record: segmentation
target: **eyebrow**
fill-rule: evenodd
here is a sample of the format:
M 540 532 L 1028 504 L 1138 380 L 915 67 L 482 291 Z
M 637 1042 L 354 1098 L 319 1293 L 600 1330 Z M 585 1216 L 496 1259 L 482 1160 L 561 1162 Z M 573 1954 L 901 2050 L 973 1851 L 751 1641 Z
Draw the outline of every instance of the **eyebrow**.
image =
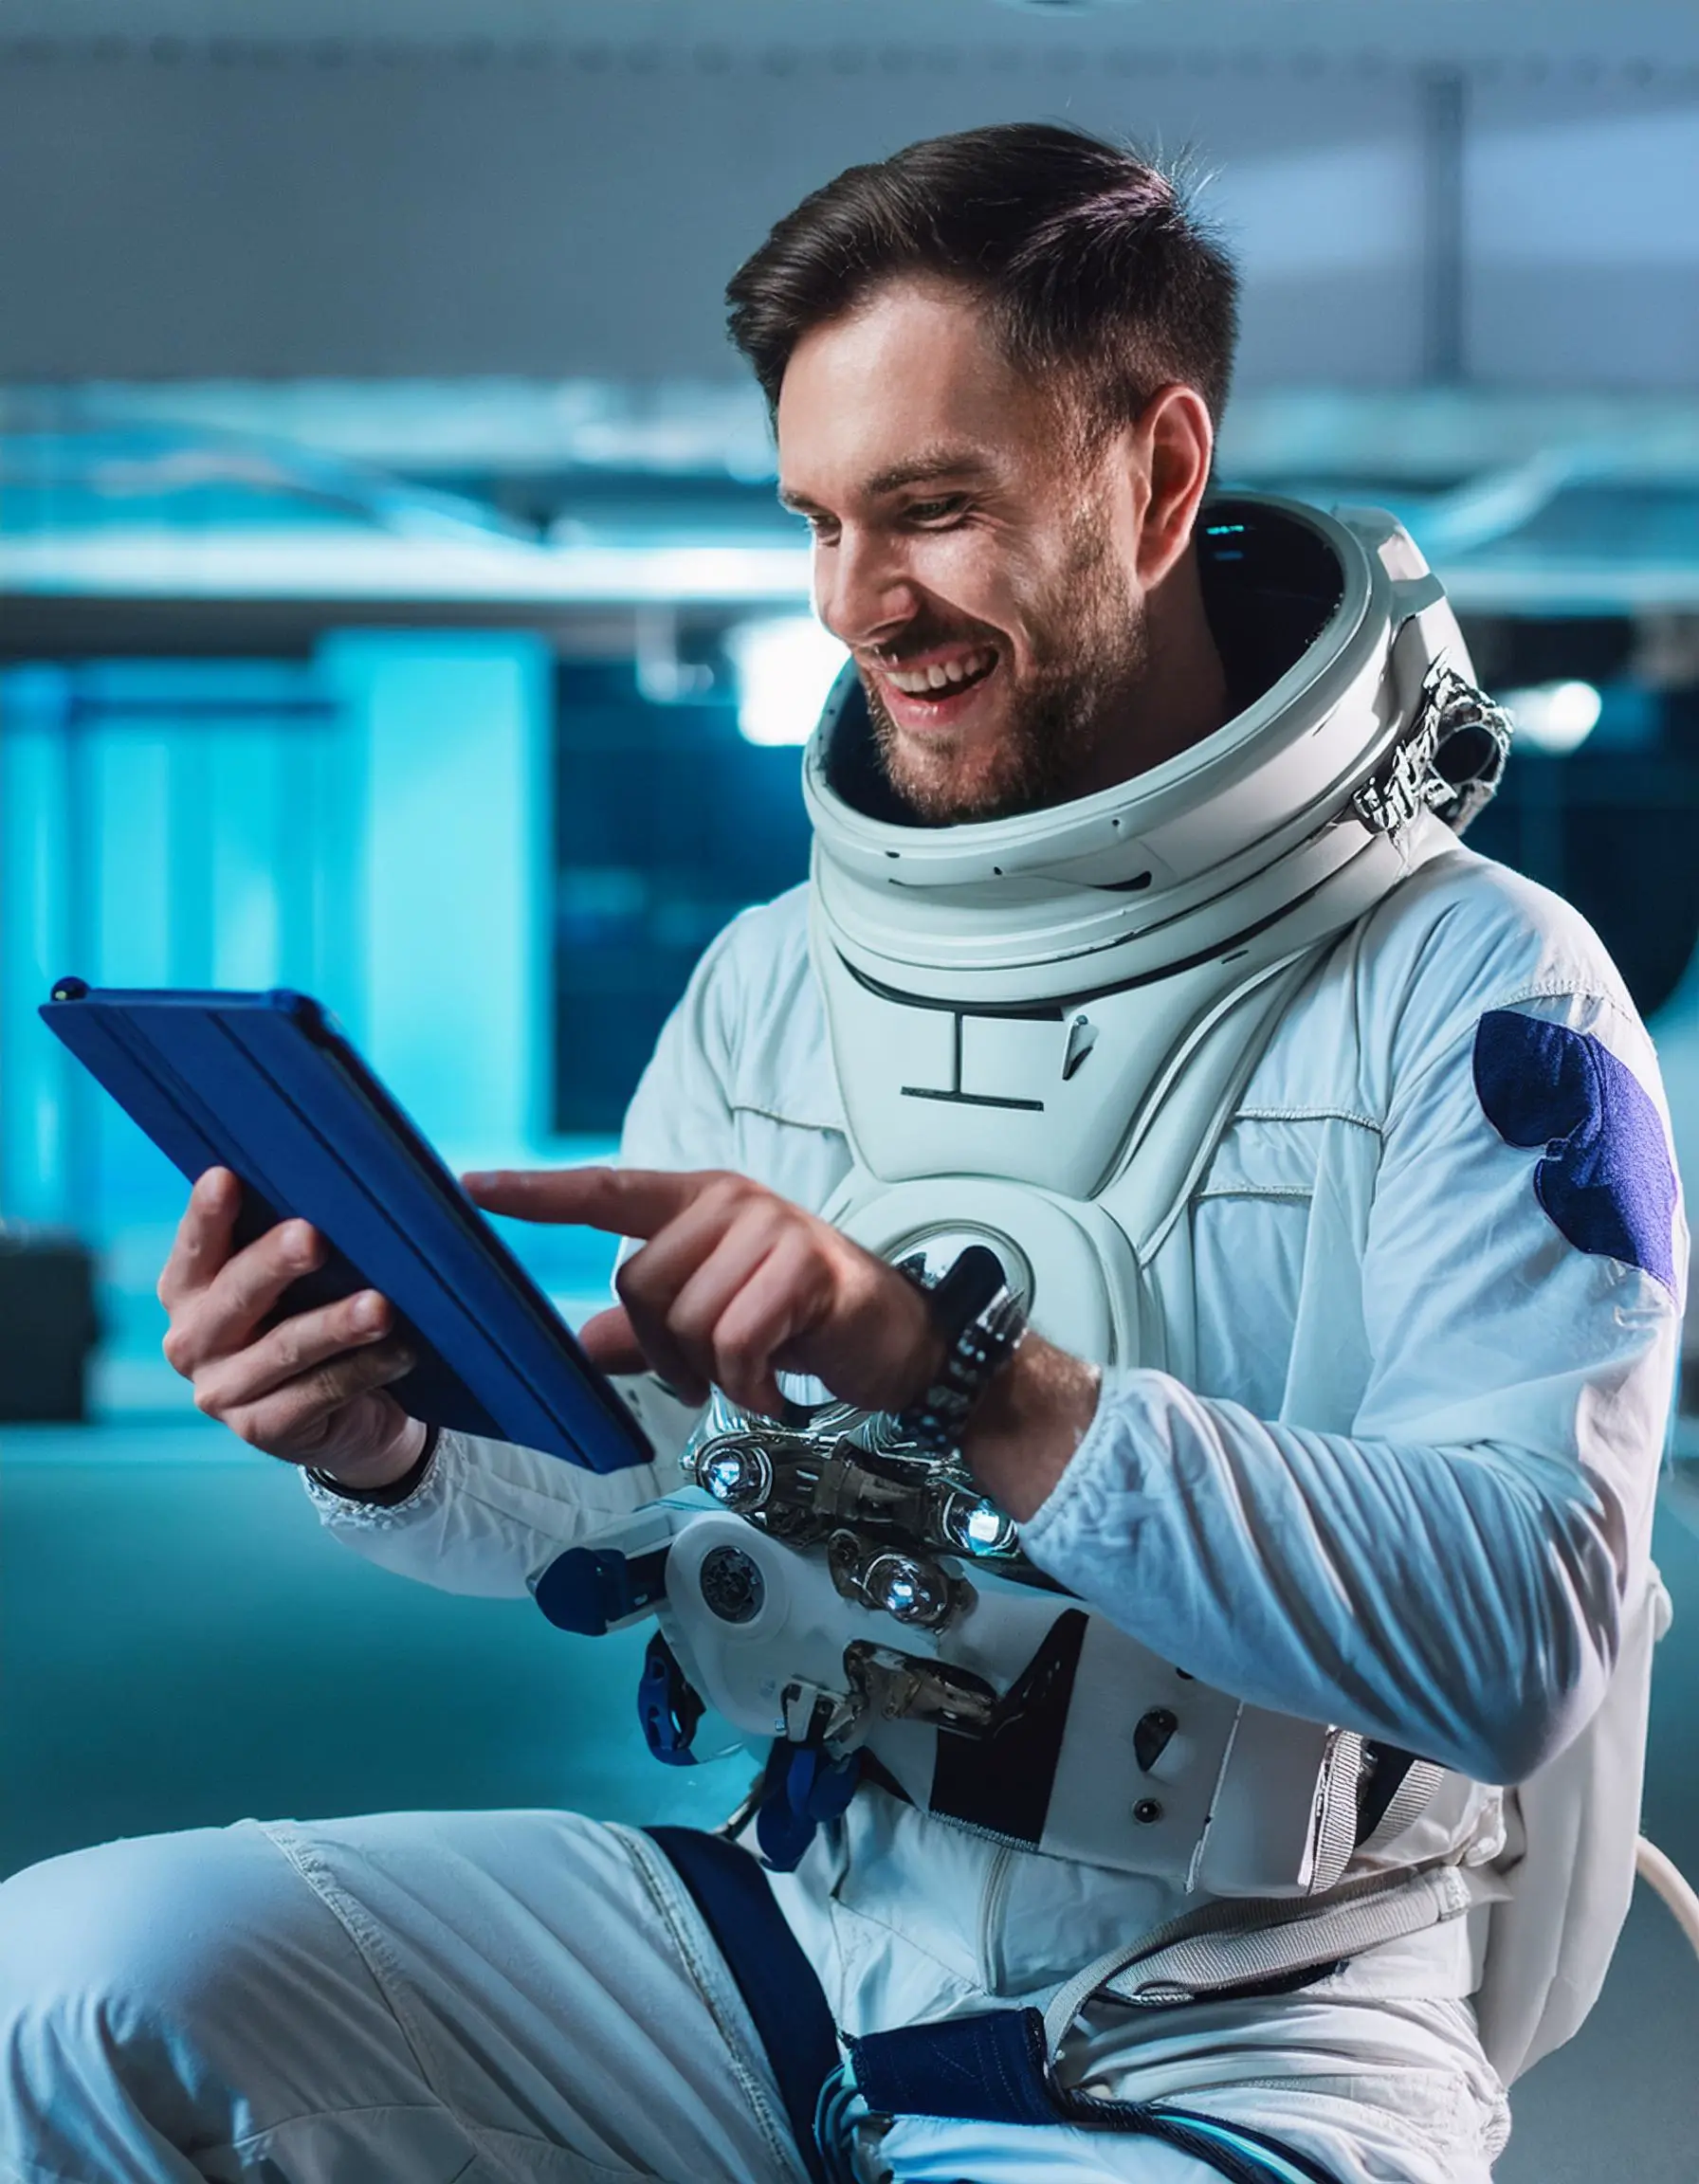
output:
M 860 491 L 872 498 L 882 497 L 915 483 L 931 482 L 946 477 L 981 478 L 991 475 L 993 466 L 985 458 L 970 449 L 942 447 L 923 450 L 914 458 L 886 467 L 865 480 Z M 797 513 L 820 512 L 817 505 L 806 496 L 790 492 L 781 485 L 777 497 L 784 506 Z

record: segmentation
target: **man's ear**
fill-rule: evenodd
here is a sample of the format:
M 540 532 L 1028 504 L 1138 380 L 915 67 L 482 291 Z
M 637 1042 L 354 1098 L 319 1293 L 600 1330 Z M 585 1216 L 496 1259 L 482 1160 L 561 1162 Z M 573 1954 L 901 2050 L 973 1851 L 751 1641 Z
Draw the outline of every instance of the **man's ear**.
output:
M 1207 405 L 1195 388 L 1177 382 L 1159 390 L 1141 413 L 1137 429 L 1143 458 L 1148 489 L 1139 538 L 1137 565 L 1140 583 L 1146 591 L 1160 583 L 1189 547 L 1198 507 L 1210 482 L 1215 444 L 1214 429 Z

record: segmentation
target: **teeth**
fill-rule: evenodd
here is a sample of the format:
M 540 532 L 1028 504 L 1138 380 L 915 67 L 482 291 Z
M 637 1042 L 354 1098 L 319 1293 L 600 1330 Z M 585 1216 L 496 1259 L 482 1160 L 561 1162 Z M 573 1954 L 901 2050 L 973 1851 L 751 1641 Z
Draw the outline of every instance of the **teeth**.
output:
M 993 664 L 994 654 L 988 647 L 970 654 L 955 658 L 944 664 L 935 664 L 923 669 L 886 671 L 890 683 L 906 695 L 927 695 L 940 689 L 960 684 L 986 670 Z

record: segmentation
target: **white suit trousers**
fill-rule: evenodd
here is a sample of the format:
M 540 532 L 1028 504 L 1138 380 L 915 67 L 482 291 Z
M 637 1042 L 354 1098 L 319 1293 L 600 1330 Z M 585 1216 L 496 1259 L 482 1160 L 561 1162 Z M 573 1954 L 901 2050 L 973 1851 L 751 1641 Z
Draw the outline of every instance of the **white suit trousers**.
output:
M 306 1825 L 256 1823 L 120 1842 L 44 1863 L 0 1886 L 0 2175 L 10 2184 L 807 2184 L 774 2079 L 729 1972 L 670 1866 L 638 1832 L 551 1811 L 388 1815 Z M 1304 2015 L 1302 2066 L 1288 2077 L 1273 2038 L 1200 2085 L 1194 2057 L 1182 2105 L 1281 2136 L 1349 2184 L 1486 2184 L 1498 2105 L 1465 2067 L 1467 2005 L 1432 2001 L 1394 2010 L 1333 2004 L 1331 2029 Z M 868 2184 L 1208 2184 L 1208 2172 L 1163 2145 L 1083 2132 L 903 2119 L 862 2160 Z M 1316 2076 L 1318 2034 L 1329 2051 L 1328 2075 Z

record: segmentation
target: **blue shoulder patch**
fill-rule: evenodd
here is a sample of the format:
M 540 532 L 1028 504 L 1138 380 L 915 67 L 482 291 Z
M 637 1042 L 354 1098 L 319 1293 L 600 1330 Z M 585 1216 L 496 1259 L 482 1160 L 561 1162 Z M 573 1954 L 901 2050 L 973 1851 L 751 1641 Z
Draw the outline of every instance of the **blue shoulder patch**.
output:
M 1474 1082 L 1485 1115 L 1503 1139 L 1516 1148 L 1544 1148 L 1533 1177 L 1539 1202 L 1562 1235 L 1580 1250 L 1635 1265 L 1672 1292 L 1675 1280 L 1672 1227 L 1678 1189 L 1662 1123 L 1650 1096 L 1629 1069 L 1593 1035 L 1510 1010 L 1494 1010 L 1481 1018 L 1472 1055 Z

